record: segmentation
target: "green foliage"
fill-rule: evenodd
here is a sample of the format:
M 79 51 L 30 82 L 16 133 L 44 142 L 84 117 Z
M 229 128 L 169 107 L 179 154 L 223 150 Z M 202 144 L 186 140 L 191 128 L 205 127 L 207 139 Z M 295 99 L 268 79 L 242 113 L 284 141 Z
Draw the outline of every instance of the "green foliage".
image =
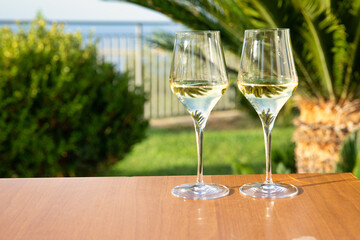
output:
M 359 179 L 360 177 L 360 131 L 357 131 L 348 136 L 346 140 L 343 142 L 340 154 L 340 161 L 337 166 L 337 172 L 353 172 Z
M 274 146 L 272 150 L 272 156 L 271 154 L 272 162 L 272 168 L 275 170 L 272 172 L 280 174 L 287 173 L 296 173 L 295 156 L 294 152 L 295 148 L 295 143 L 291 141 L 287 142 L 282 145 Z
M 353 170 L 352 172 L 356 177 L 360 179 L 360 152 L 359 150 L 356 160 L 356 165 L 355 165 Z
M 203 86 L 187 87 L 182 87 L 172 86 L 172 90 L 174 94 L 177 94 L 184 97 L 187 96 L 192 97 L 190 98 L 195 98 L 199 96 L 203 96 L 206 95 L 207 92 L 212 90 L 213 88 L 210 86 L 206 86 L 207 85 Z
M 224 46 L 235 54 L 239 55 L 242 48 L 243 34 L 245 29 L 258 28 L 290 28 L 291 32 L 294 58 L 299 76 L 300 88 L 298 92 L 303 95 L 321 100 L 334 100 L 341 103 L 346 100 L 351 100 L 360 98 L 360 0 L 336 0 L 332 1 L 314 0 L 213 0 L 185 0 L 181 1 L 165 0 L 125 0 L 163 13 L 176 21 L 179 21 L 190 28 L 200 30 L 209 29 L 220 30 Z
M 248 164 L 240 162 L 236 162 L 232 164 L 233 173 L 236 174 L 244 175 L 249 174 L 254 174 L 255 172 L 253 168 Z
M 253 95 L 257 98 L 262 98 L 264 94 L 267 98 L 271 98 L 274 96 L 282 94 L 286 88 L 287 87 L 279 86 L 254 86 L 250 85 L 246 86 L 247 85 L 241 85 L 240 87 L 242 94 Z
M 264 109 L 259 115 L 260 119 L 261 119 L 264 126 L 270 126 L 273 122 L 275 119 L 275 115 L 274 117 L 272 113 L 270 113 L 270 111 L 269 107 L 266 113 Z
M 280 126 L 284 127 L 289 126 L 293 126 L 293 121 L 295 117 L 299 116 L 299 110 L 295 105 L 293 98 L 290 98 L 283 107 L 279 113 L 276 119 L 276 123 L 275 123 L 278 128 Z
M 271 153 L 272 163 L 272 173 L 281 174 L 296 173 L 295 157 L 294 153 L 295 147 L 295 143 L 291 141 L 287 141 L 280 145 L 275 145 L 272 149 Z M 235 162 L 233 165 L 233 169 L 235 174 L 252 174 L 256 172 L 254 170 L 249 164 L 240 162 Z
M 49 27 L 44 19 L 39 17 L 31 23 L 29 30 L 25 30 L 19 25 L 16 33 L 6 27 L 0 30 L 0 177 L 19 176 L 23 177 L 44 176 L 76 176 L 91 175 L 123 158 L 133 145 L 143 138 L 147 123 L 143 118 L 143 105 L 146 99 L 137 91 L 129 91 L 128 82 L 129 78 L 128 74 L 119 74 L 112 65 L 104 62 L 98 57 L 95 46 L 91 40 L 84 47 L 84 42 L 80 33 L 72 34 L 63 32 L 63 26 L 55 24 Z
M 136 145 L 131 153 L 126 156 L 124 160 L 113 166 L 110 171 L 103 174 L 110 175 L 134 176 L 149 175 L 147 176 L 161 175 L 196 175 L 197 159 L 196 141 L 193 126 L 188 127 L 180 126 L 175 129 L 149 129 L 148 137 L 142 142 Z M 210 123 L 204 133 L 204 146 L 203 150 L 204 170 L 205 175 L 216 174 L 260 174 L 265 173 L 265 159 L 264 138 L 262 130 L 259 126 L 261 125 L 260 121 L 257 117 L 255 121 L 248 119 L 235 129 L 221 130 L 213 130 Z M 286 147 L 291 140 L 294 128 L 285 128 L 277 127 L 272 134 L 274 144 L 273 148 L 281 150 Z M 289 161 L 294 161 L 293 154 L 285 158 Z M 254 124 L 251 126 L 244 126 L 250 122 Z M 276 153 L 272 152 L 276 159 Z

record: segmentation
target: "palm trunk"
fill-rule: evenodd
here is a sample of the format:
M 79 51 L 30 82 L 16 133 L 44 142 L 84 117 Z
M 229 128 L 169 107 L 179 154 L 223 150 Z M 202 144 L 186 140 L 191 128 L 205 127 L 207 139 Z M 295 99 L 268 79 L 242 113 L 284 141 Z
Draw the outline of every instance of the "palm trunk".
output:
M 342 104 L 338 104 L 333 101 L 317 102 L 301 98 L 297 100 L 297 104 L 300 110 L 300 115 L 295 121 L 296 129 L 294 133 L 294 139 L 296 143 L 295 157 L 298 173 L 307 173 L 334 172 L 339 161 L 340 157 L 340 151 L 341 145 L 348 134 L 360 128 L 360 101 L 349 101 Z

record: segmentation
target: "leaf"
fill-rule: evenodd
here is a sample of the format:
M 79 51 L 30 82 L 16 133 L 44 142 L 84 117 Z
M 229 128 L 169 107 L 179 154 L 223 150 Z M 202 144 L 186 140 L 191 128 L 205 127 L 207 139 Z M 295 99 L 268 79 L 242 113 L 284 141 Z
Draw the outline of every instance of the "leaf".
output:
M 273 123 L 274 119 L 275 121 L 275 117 L 271 112 L 270 114 L 270 110 L 269 108 L 267 112 L 264 111 L 266 110 L 263 110 L 261 114 L 259 114 L 260 119 L 261 119 L 265 126 L 268 126 Z
M 208 87 L 196 86 L 193 87 L 189 86 L 184 87 L 180 86 L 181 87 L 173 86 L 172 85 L 172 89 L 174 94 L 178 94 L 184 97 L 187 96 L 192 97 L 190 98 L 195 98 L 198 96 L 205 96 L 208 91 L 212 90 L 212 87 Z
M 258 98 L 262 98 L 264 94 L 267 98 L 272 98 L 273 96 L 282 94 L 282 92 L 287 88 L 283 86 L 261 86 L 253 85 L 255 86 L 247 85 L 240 85 L 240 88 L 241 92 L 242 92 L 249 95 L 253 95 Z
M 191 113 L 192 117 L 196 123 L 197 125 L 197 126 L 201 127 L 205 122 L 206 119 L 200 111 L 196 110 L 195 112 Z

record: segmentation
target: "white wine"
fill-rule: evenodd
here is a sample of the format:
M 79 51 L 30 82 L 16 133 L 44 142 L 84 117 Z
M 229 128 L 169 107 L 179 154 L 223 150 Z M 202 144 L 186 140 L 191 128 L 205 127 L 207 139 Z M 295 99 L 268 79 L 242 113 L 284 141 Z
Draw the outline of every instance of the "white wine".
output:
M 202 81 L 197 81 L 189 80 L 187 81 L 180 81 L 182 83 L 170 82 L 170 86 L 172 91 L 189 112 L 196 121 L 201 125 L 205 123 L 211 111 L 219 100 L 228 87 L 228 83 L 217 83 Z
M 282 84 L 259 84 L 239 82 L 238 85 L 239 89 L 248 100 L 262 119 L 267 117 L 269 122 L 272 122 L 278 113 L 286 102 L 290 97 L 295 90 L 298 84 L 297 82 L 294 82 Z

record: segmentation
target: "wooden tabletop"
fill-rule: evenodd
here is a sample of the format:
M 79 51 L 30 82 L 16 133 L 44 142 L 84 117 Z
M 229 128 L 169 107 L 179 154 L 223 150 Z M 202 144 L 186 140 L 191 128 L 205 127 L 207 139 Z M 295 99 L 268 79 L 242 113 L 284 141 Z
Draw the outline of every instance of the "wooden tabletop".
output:
M 243 196 L 239 192 L 239 187 L 245 183 L 264 180 L 264 175 L 205 176 L 205 181 L 223 184 L 231 189 L 230 195 L 221 199 L 209 200 L 186 200 L 174 197 L 170 192 L 173 187 L 180 184 L 194 181 L 196 176 L 141 177 L 59 178 L 15 179 L 0 179 L 0 239 L 201 239 L 273 239 L 302 240 L 360 239 L 360 181 L 350 173 L 338 173 L 334 174 L 304 174 L 274 175 L 274 180 L 290 183 L 300 187 L 300 194 L 290 199 L 271 200 L 267 199 L 255 199 Z

